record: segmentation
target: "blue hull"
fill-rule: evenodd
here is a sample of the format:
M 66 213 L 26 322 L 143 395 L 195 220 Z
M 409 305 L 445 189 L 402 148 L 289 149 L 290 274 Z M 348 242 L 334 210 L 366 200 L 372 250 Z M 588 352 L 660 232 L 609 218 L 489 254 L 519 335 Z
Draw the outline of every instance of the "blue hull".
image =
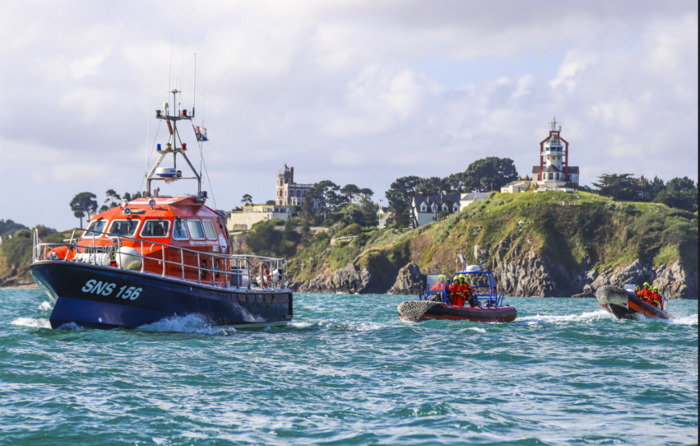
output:
M 293 298 L 290 289 L 253 289 L 234 287 L 223 288 L 133 271 L 67 261 L 41 261 L 30 265 L 30 272 L 34 280 L 56 302 L 50 319 L 51 327 L 56 328 L 72 322 L 80 326 L 96 328 L 134 328 L 170 317 L 197 314 L 207 318 L 212 324 L 245 327 L 269 325 L 284 325 L 291 321 L 293 314 Z

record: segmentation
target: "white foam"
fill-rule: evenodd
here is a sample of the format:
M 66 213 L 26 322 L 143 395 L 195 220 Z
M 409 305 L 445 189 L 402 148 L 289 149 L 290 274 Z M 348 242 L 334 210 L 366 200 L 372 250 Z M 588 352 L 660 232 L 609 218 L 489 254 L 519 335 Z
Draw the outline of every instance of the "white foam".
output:
M 48 319 L 38 318 L 30 318 L 22 317 L 11 321 L 11 325 L 21 326 L 33 328 L 52 328 Z
M 519 318 L 519 322 L 524 322 L 530 325 L 535 325 L 551 323 L 587 322 L 610 318 L 614 316 L 602 309 L 591 312 L 563 315 L 538 315 L 521 318 Z
M 58 329 L 65 330 L 73 331 L 77 331 L 84 330 L 84 327 L 82 327 L 78 325 L 74 322 L 70 322 L 68 323 L 62 324 L 62 325 L 58 327 Z
M 675 318 L 671 312 L 672 319 L 666 320 L 665 321 L 671 324 L 676 325 L 681 325 L 692 326 L 698 324 L 698 314 L 689 315 Z
M 212 326 L 206 318 L 198 314 L 191 314 L 183 316 L 179 316 L 163 319 L 159 321 L 141 326 L 138 328 L 146 331 L 163 332 L 178 332 L 217 335 L 229 335 L 235 333 L 236 329 L 232 327 L 222 327 Z
M 49 301 L 43 301 L 38 307 L 38 309 L 43 311 L 50 310 L 53 308 L 53 304 Z

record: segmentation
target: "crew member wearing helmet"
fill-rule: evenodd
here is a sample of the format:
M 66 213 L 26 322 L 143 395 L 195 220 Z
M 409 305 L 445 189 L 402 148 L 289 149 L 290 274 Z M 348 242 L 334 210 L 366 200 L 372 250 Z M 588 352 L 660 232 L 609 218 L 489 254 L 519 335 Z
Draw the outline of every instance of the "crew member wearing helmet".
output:
M 463 285 L 464 275 L 460 275 L 455 277 L 451 286 L 450 287 L 450 292 L 452 301 L 452 305 L 464 306 L 464 302 L 465 298 L 464 293 L 465 290 Z
M 656 307 L 658 308 L 662 308 L 663 304 L 662 303 L 662 298 L 658 291 L 658 286 L 654 286 L 650 294 L 651 304 Z
M 639 297 L 643 299 L 646 303 L 651 303 L 651 290 L 650 290 L 648 282 L 644 282 L 642 290 L 639 293 Z
M 430 289 L 430 291 L 440 291 L 440 292 L 445 290 L 445 275 L 441 274 L 438 276 L 438 280 Z
M 471 307 L 472 307 L 476 306 L 478 302 L 477 302 L 475 297 L 473 291 L 470 286 L 467 282 L 464 283 L 465 291 L 465 298 L 468 302 Z

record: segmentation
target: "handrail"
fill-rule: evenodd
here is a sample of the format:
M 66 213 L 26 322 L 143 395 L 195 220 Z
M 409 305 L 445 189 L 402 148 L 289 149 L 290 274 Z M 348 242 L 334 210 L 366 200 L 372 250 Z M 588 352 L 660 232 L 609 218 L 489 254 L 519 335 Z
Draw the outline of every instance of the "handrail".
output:
M 123 263 L 115 261 L 118 254 L 140 259 L 140 272 L 191 281 L 186 278 L 186 271 L 197 275 L 196 283 L 203 283 L 202 277 L 211 274 L 211 285 L 217 287 L 231 287 L 253 289 L 252 285 L 256 285 L 255 289 L 286 289 L 286 259 L 244 254 L 220 254 L 204 252 L 188 248 L 175 246 L 160 242 L 145 240 L 133 237 L 113 235 L 102 233 L 105 237 L 90 237 L 77 239 L 77 243 L 73 243 L 74 238 L 60 243 L 44 243 L 39 240 L 37 231 L 35 230 L 33 244 L 33 262 L 44 260 L 67 260 L 71 251 L 74 255 L 69 261 L 98 264 L 98 255 L 103 254 L 109 255 L 109 266 L 125 270 Z M 262 263 L 266 263 L 270 271 L 274 272 L 271 276 L 272 280 L 264 283 L 262 275 L 258 276 L 260 283 L 255 283 L 257 272 L 261 271 Z M 146 269 L 146 261 L 160 261 L 163 267 L 159 273 Z M 179 262 L 167 259 L 165 253 L 166 249 L 179 251 Z M 138 252 L 126 254 L 120 251 L 126 241 L 135 242 L 129 246 L 135 248 Z M 185 263 L 185 254 L 192 254 L 196 259 L 196 264 Z M 53 250 L 59 247 L 67 247 L 66 254 L 62 258 Z M 155 252 L 158 248 L 161 252 L 160 258 L 146 255 L 146 251 Z M 168 266 L 172 266 L 175 270 L 179 269 L 179 274 L 173 275 L 173 270 L 168 271 Z M 210 261 L 206 266 L 202 265 L 202 257 Z M 146 248 L 145 244 L 150 244 L 150 248 Z M 177 256 L 168 256 L 172 259 Z

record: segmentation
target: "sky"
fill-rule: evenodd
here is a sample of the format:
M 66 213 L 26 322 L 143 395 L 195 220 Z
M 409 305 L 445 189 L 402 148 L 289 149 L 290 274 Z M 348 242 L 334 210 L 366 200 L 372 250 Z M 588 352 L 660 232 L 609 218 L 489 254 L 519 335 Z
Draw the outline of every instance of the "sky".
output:
M 250 194 L 256 204 L 274 199 L 276 174 L 285 164 L 294 167 L 296 183 L 327 181 L 373 189 L 375 202 L 386 205 L 385 193 L 395 179 L 406 176 L 443 177 L 465 170 L 472 162 L 490 156 L 512 159 L 520 176 L 530 175 L 554 116 L 562 127 L 561 136 L 570 143 L 569 165 L 580 166 L 580 184 L 592 186 L 605 173 L 626 173 L 665 180 L 686 176 L 698 182 L 698 8 L 696 0 L 381 0 L 101 1 L 0 0 L 0 216 L 31 227 L 40 224 L 63 231 L 79 225 L 68 204 L 77 193 L 89 191 L 103 204 L 108 188 L 120 194 L 144 190 L 146 168 L 155 161 L 154 144 L 166 142 L 167 131 L 155 117 L 173 87 L 182 90 L 180 109 L 195 110 L 194 124 L 207 128 L 209 140 L 200 150 L 190 129 L 180 126 L 194 165 L 206 174 L 203 184 L 212 207 L 228 211 L 240 205 L 243 194 Z M 196 192 L 196 185 L 180 181 L 171 186 L 161 185 L 161 194 Z

